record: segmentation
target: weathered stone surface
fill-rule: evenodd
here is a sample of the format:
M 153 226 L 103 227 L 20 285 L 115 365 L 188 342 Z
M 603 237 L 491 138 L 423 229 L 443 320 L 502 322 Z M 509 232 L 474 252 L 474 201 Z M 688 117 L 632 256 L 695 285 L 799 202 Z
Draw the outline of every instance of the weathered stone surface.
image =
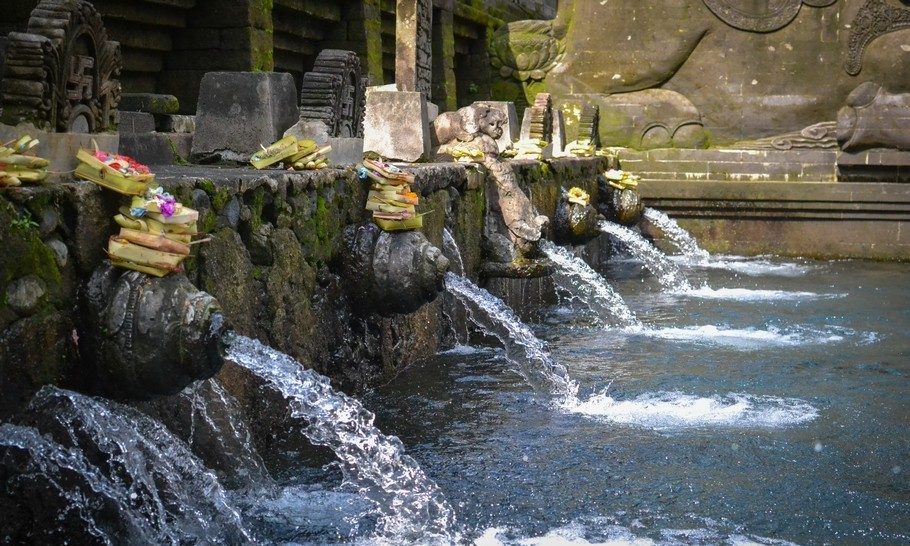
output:
M 499 147 L 497 142 L 504 134 L 504 125 L 506 118 L 502 111 L 488 106 L 475 104 L 460 109 L 456 112 L 449 112 L 441 114 L 432 123 L 431 141 L 438 161 L 451 158 L 450 146 L 466 145 L 485 154 L 498 155 Z
M 65 243 L 58 238 L 51 238 L 44 243 L 54 252 L 56 262 L 59 268 L 63 268 L 68 264 L 69 256 L 69 251 Z
M 87 285 L 85 303 L 88 314 L 80 329 L 84 352 L 94 372 L 89 380 L 95 390 L 112 398 L 145 400 L 155 396 L 176 394 L 194 381 L 211 377 L 223 364 L 224 338 L 228 325 L 216 301 L 208 294 L 199 291 L 180 273 L 158 279 L 136 272 L 126 272 L 105 263 L 95 272 Z
M 150 133 L 155 131 L 155 120 L 152 114 L 141 112 L 133 112 L 125 111 L 120 113 L 120 122 L 118 129 L 121 135 L 128 134 L 133 134 Z
M 521 127 L 518 118 L 514 102 L 492 101 L 482 101 L 473 103 L 476 106 L 488 107 L 500 111 L 504 117 L 504 121 L 502 124 L 502 134 L 497 140 L 498 147 L 501 152 L 511 147 L 514 141 L 519 139 Z
M 367 98 L 366 115 L 364 125 L 364 150 L 375 152 L 386 158 L 408 162 L 415 162 L 422 159 L 429 159 L 431 152 L 431 140 L 425 95 L 417 92 L 399 92 L 367 90 Z
M 296 88 L 291 74 L 240 72 L 217 72 L 206 74 L 202 80 L 196 118 L 197 126 L 192 148 L 192 156 L 197 159 L 215 159 L 246 162 L 253 153 L 279 139 L 298 119 L 296 104 Z
M 892 94 L 879 85 L 871 82 L 866 82 L 855 89 L 847 98 L 845 107 L 841 109 L 838 115 L 837 138 L 843 151 L 852 152 L 872 148 L 880 148 L 910 151 L 910 93 Z
M 150 132 L 142 134 L 121 134 L 120 139 L 121 152 L 146 165 L 177 165 L 185 163 L 191 152 L 193 138 L 191 134 Z
M 262 488 L 271 484 L 271 479 L 260 456 L 253 445 L 251 432 L 238 402 L 215 378 L 191 384 L 177 395 L 157 398 L 150 401 L 133 403 L 134 407 L 159 421 L 186 444 L 206 465 L 217 473 L 220 481 L 227 489 Z
M 181 108 L 177 97 L 171 95 L 147 93 L 124 93 L 121 98 L 120 111 L 143 112 L 153 114 L 177 114 Z
M 560 108 L 553 111 L 553 124 L 552 147 L 554 153 L 560 153 L 564 151 L 567 143 L 566 136 L 566 125 L 563 111 Z
M 12 310 L 24 316 L 31 315 L 35 313 L 40 302 L 47 292 L 44 282 L 35 275 L 30 275 L 25 277 L 18 279 L 9 284 L 6 290 L 6 301 Z
M 598 225 L 600 216 L 596 209 L 591 205 L 581 205 L 569 202 L 567 194 L 563 188 L 556 210 L 553 226 L 554 240 L 560 244 L 583 244 L 599 236 L 600 232 Z
M 901 53 L 910 19 L 910 8 L 889 0 L 857 2 L 774 0 L 743 2 L 731 0 L 628 2 L 591 2 L 579 0 L 560 2 L 556 20 L 513 22 L 494 36 L 494 86 L 498 98 L 530 101 L 543 88 L 560 101 L 575 93 L 617 96 L 652 89 L 673 90 L 697 106 L 714 145 L 796 131 L 819 122 L 833 119 L 845 96 L 862 81 L 877 81 L 895 93 L 910 91 L 906 75 L 910 69 L 910 57 Z M 667 125 L 672 137 L 674 130 L 666 119 L 652 118 L 635 122 L 645 128 L 652 122 Z
M 194 115 L 166 114 L 155 115 L 155 124 L 156 130 L 160 132 L 186 134 L 191 134 L 195 133 L 196 127 L 196 119 Z
M 395 70 L 396 84 L 399 91 L 410 92 L 420 92 L 428 101 L 431 97 L 432 73 L 432 27 L 433 5 L 430 0 L 396 0 L 396 51 Z
M 430 244 L 422 233 L 416 231 L 395 233 L 384 232 L 371 222 L 361 226 L 349 226 L 345 231 L 346 251 L 343 262 L 343 276 L 347 285 L 355 296 L 352 301 L 361 313 L 375 313 L 385 316 L 414 312 L 426 303 L 432 302 L 443 288 L 443 277 L 449 266 L 448 260 L 437 247 Z

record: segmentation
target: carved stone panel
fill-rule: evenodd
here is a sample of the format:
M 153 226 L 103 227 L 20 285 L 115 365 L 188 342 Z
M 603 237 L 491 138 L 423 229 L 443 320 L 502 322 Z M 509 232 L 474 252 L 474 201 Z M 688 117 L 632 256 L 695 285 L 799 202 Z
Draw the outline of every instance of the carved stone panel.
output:
M 795 19 L 803 3 L 815 7 L 824 7 L 832 4 L 838 0 L 703 0 L 709 9 L 719 18 L 729 25 L 738 29 L 755 32 L 769 32 L 781 29 Z
M 427 99 L 431 98 L 432 72 L 432 0 L 397 0 L 396 9 L 396 84 L 399 91 L 415 91 L 423 93 Z
M 317 58 L 313 71 L 306 73 L 303 79 L 300 101 L 300 117 L 302 121 L 320 121 L 325 123 L 330 137 L 363 137 L 363 128 L 366 82 L 362 75 L 360 59 L 355 52 L 329 49 L 321 52 Z
M 121 94 L 119 78 L 122 64 L 119 43 L 108 40 L 100 15 L 90 3 L 83 0 L 42 0 L 32 12 L 26 33 L 9 33 L 0 83 L 0 104 L 3 122 L 13 124 L 28 121 L 42 128 L 55 131 L 92 133 L 114 130 L 118 122 L 118 106 Z
M 884 0 L 868 0 L 858 13 L 851 24 L 851 32 L 846 54 L 845 69 L 849 75 L 858 75 L 862 69 L 864 53 L 869 44 L 880 36 L 903 29 L 910 28 L 910 8 L 899 8 L 890 4 Z

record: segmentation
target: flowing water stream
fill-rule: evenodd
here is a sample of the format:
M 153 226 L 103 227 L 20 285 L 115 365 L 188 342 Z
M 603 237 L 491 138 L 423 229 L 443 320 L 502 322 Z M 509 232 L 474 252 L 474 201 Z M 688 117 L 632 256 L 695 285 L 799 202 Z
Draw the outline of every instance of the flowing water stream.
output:
M 293 358 L 249 338 L 237 335 L 230 343 L 228 358 L 251 371 L 287 399 L 293 415 L 307 423 L 303 432 L 312 443 L 331 448 L 338 459 L 347 483 L 375 502 L 381 515 L 375 540 L 393 543 L 448 543 L 456 540 L 453 530 L 456 516 L 439 489 L 424 473 L 416 462 L 404 452 L 404 446 L 397 438 L 384 435 L 374 425 L 374 415 L 365 409 L 359 401 L 333 389 L 327 378 L 305 368 Z
M 636 258 L 640 259 L 646 268 L 653 273 L 664 288 L 676 292 L 689 292 L 692 288 L 676 264 L 662 252 L 646 240 L 639 234 L 629 228 L 604 220 L 600 225 L 601 232 L 614 236 L 627 246 Z
M 707 262 L 710 258 L 710 254 L 706 251 L 700 248 L 696 240 L 673 219 L 661 211 L 651 208 L 646 208 L 644 212 L 644 217 L 664 232 L 673 242 L 679 249 L 686 258 L 697 263 L 702 263 Z

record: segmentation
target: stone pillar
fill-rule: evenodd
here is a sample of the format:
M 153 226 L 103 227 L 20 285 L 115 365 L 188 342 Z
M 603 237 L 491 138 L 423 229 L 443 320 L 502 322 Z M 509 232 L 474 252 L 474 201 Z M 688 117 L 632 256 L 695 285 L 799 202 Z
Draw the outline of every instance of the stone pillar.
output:
M 432 72 L 432 0 L 396 0 L 396 85 L 399 91 L 423 93 L 428 100 L 431 96 Z
M 453 1 L 447 2 L 443 1 L 444 6 L 439 8 L 434 14 L 432 43 L 433 47 L 433 81 L 432 98 L 442 111 L 454 111 L 458 109 L 457 96 L 457 88 L 455 70 L 455 47 Z

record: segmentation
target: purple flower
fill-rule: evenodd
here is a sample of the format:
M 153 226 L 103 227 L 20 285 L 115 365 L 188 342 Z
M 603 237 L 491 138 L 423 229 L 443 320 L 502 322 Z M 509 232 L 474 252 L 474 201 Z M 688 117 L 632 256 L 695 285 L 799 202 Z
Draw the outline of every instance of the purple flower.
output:
M 176 201 L 172 198 L 170 199 L 165 199 L 159 203 L 159 207 L 162 215 L 167 218 L 173 216 L 176 210 Z

